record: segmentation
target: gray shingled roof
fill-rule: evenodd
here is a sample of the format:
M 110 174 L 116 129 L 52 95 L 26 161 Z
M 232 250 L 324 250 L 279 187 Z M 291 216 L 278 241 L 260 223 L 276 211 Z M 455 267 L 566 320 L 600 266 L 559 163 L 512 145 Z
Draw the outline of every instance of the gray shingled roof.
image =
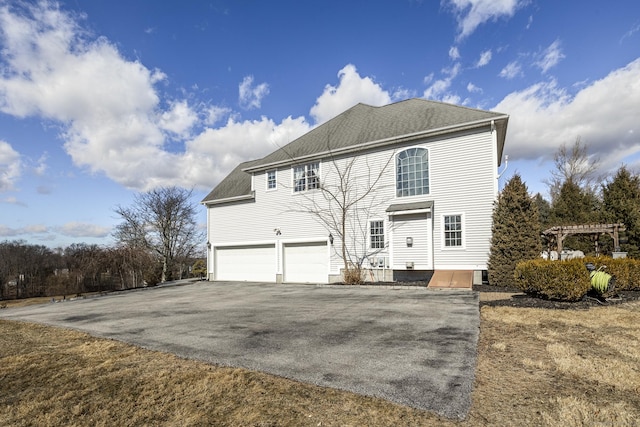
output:
M 214 202 L 217 200 L 227 200 L 231 198 L 247 196 L 251 195 L 251 175 L 241 170 L 254 164 L 260 160 L 254 160 L 252 161 L 244 162 L 239 165 L 228 175 L 203 199 L 202 203 L 209 203 Z
M 504 114 L 421 99 L 411 99 L 380 107 L 358 104 L 281 148 L 261 159 L 244 163 L 235 169 L 204 199 L 203 203 L 243 196 L 250 194 L 250 175 L 246 171 L 255 171 L 281 164 L 294 163 L 299 159 L 330 152 L 335 152 L 357 148 L 361 145 L 374 142 L 381 142 L 415 134 L 461 127 L 475 123 L 496 120 L 499 141 L 498 152 L 498 162 L 500 162 L 508 117 Z

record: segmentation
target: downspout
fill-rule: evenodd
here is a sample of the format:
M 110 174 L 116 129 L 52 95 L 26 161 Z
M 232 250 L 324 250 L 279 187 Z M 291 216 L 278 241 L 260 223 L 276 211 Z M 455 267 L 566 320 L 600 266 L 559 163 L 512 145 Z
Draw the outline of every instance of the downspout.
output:
M 494 119 L 491 122 L 491 134 L 493 153 L 494 170 L 496 174 L 494 184 L 494 198 L 497 199 L 499 192 L 499 180 L 504 173 L 507 169 L 508 165 L 508 157 L 509 156 L 505 155 L 505 163 L 504 168 L 501 173 L 498 170 L 498 165 L 499 161 L 498 156 L 498 149 L 497 130 Z
M 206 246 L 207 262 L 206 266 L 207 270 L 206 272 L 208 281 L 212 281 L 214 279 L 213 274 L 213 254 L 211 242 L 210 215 L 210 208 L 205 205 L 207 212 L 206 218 L 207 226 L 207 239 Z

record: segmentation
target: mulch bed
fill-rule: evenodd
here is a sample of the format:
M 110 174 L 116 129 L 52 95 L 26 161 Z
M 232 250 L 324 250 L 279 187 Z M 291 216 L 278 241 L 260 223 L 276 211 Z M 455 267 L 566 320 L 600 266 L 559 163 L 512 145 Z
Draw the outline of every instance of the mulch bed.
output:
M 515 293 L 510 298 L 479 302 L 481 306 L 505 306 L 535 308 L 558 309 L 588 309 L 592 307 L 601 306 L 614 305 L 636 300 L 640 300 L 640 291 L 620 291 L 616 292 L 611 296 L 605 299 L 586 296 L 580 301 L 570 302 L 544 299 L 525 294 L 519 290 L 514 288 L 485 285 L 474 285 L 472 290 L 480 292 L 490 292 Z

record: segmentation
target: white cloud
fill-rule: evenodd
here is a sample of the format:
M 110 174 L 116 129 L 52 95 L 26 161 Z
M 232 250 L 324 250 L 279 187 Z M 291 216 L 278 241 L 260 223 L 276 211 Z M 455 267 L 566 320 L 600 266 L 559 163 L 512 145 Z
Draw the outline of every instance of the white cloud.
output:
M 262 100 L 265 96 L 269 94 L 269 87 L 267 83 L 262 83 L 256 86 L 253 86 L 254 78 L 253 76 L 246 76 L 240 84 L 239 87 L 239 103 L 242 108 L 247 109 L 251 109 L 260 108 Z
M 237 166 L 240 162 L 261 157 L 309 131 L 311 127 L 303 117 L 295 118 L 288 117 L 277 124 L 270 119 L 263 117 L 259 120 L 248 121 L 236 121 L 230 118 L 222 128 L 208 128 L 186 144 L 187 152 L 181 160 L 184 174 L 183 180 L 202 188 L 209 188 L 226 176 L 228 172 Z
M 449 55 L 450 59 L 454 60 L 458 60 L 461 57 L 458 49 L 456 46 L 452 46 L 449 51 Z
M 380 85 L 376 83 L 369 77 L 361 77 L 358 73 L 356 68 L 353 64 L 348 64 L 338 72 L 339 82 L 338 86 L 326 85 L 322 94 L 317 98 L 314 106 L 310 109 L 310 114 L 318 125 L 334 117 L 349 108 L 360 102 L 375 106 L 379 106 L 387 104 L 392 100 L 388 92 L 382 89 Z
M 205 125 L 211 126 L 215 124 L 231 113 L 231 109 L 224 107 L 214 106 L 210 106 L 205 109 Z
M 513 61 L 508 64 L 500 71 L 499 76 L 508 79 L 512 79 L 523 74 L 522 72 L 521 65 L 517 61 Z
M 25 203 L 17 199 L 16 197 L 12 196 L 4 199 L 0 200 L 0 203 L 3 203 L 10 204 L 18 206 L 26 207 L 29 206 Z
M 542 73 L 545 73 L 551 68 L 558 64 L 565 56 L 562 52 L 560 46 L 560 41 L 556 40 L 544 50 L 538 54 L 534 65 L 538 67 L 542 70 Z
M 47 163 L 48 157 L 48 155 L 45 151 L 40 157 L 37 161 L 37 165 L 34 168 L 34 173 L 38 176 L 44 176 L 45 173 L 48 167 Z
M 447 103 L 459 105 L 463 104 L 464 102 L 460 96 L 453 94 L 447 94 L 441 98 L 441 101 Z
M 633 36 L 635 34 L 639 32 L 640 32 L 640 23 L 635 23 L 633 27 L 630 29 L 621 37 L 620 42 L 621 43 L 627 38 L 629 38 Z
M 467 86 L 467 90 L 471 93 L 482 93 L 483 91 L 482 89 L 471 82 L 469 82 Z
M 0 192 L 8 191 L 13 189 L 15 183 L 20 176 L 22 167 L 20 154 L 12 148 L 10 144 L 4 141 L 0 140 Z
M 162 185 L 176 185 L 208 190 L 240 162 L 261 157 L 310 130 L 312 126 L 305 117 L 288 117 L 278 122 L 266 117 L 255 120 L 243 120 L 238 113 L 222 106 L 193 104 L 183 99 L 166 100 L 158 88 L 160 82 L 170 84 L 162 71 L 149 69 L 139 62 L 123 57 L 115 45 L 103 38 L 91 40 L 74 17 L 61 11 L 56 4 L 43 2 L 19 8 L 0 2 L 0 62 L 3 72 L 0 76 L 0 111 L 18 118 L 31 117 L 54 122 L 61 127 L 60 137 L 64 143 L 64 148 L 75 164 L 93 173 L 99 173 L 128 188 L 143 191 Z M 392 96 L 370 77 L 360 77 L 354 65 L 349 64 L 338 72 L 339 82 L 336 86 L 327 85 L 309 112 L 316 124 L 321 123 L 359 102 L 383 106 L 396 97 L 408 95 L 408 91 L 399 88 Z M 249 75 L 239 87 L 241 103 L 245 108 L 257 108 L 268 91 L 266 83 L 256 85 Z M 7 188 L 15 179 L 17 171 L 13 168 L 1 184 Z M 44 174 L 46 157 L 42 156 L 38 170 Z M 68 225 L 59 230 L 72 234 L 77 228 Z
M 478 68 L 482 67 L 486 65 L 491 61 L 492 57 L 492 52 L 491 50 L 487 50 L 483 52 L 482 52 L 475 66 Z
M 443 69 L 442 72 L 445 76 L 444 78 L 436 80 L 424 91 L 423 96 L 427 99 L 433 99 L 445 101 L 445 99 L 452 99 L 452 95 L 447 92 L 453 81 L 458 75 L 461 69 L 460 63 L 455 63 L 452 67 Z
M 429 85 L 433 80 L 435 76 L 433 72 L 423 78 L 423 82 L 425 85 Z
M 46 234 L 50 231 L 47 226 L 40 224 L 30 225 L 23 228 L 13 228 L 4 226 L 0 224 L 0 236 L 5 237 L 11 237 L 23 235 Z
M 571 144 L 578 136 L 589 146 L 591 153 L 600 156 L 604 167 L 617 167 L 626 157 L 640 154 L 640 126 L 635 112 L 640 111 L 640 58 L 621 68 L 613 71 L 605 77 L 590 84 L 581 90 L 573 97 L 553 80 L 536 84 L 523 90 L 509 94 L 494 109 L 509 114 L 510 119 L 505 152 L 512 159 L 550 159 L 561 144 L 566 143 Z
M 265 118 L 258 121 L 229 121 L 220 129 L 207 129 L 232 112 L 228 108 L 205 105 L 196 110 L 185 100 L 175 99 L 166 103 L 167 108 L 161 108 L 161 97 L 155 86 L 168 78 L 161 71 L 148 69 L 140 63 L 123 58 L 115 46 L 105 39 L 89 40 L 72 16 L 64 13 L 54 4 L 45 2 L 21 8 L 0 5 L 0 60 L 4 71 L 0 77 L 0 111 L 20 118 L 30 116 L 61 123 L 65 149 L 75 164 L 95 173 L 103 173 L 111 179 L 129 188 L 144 191 L 162 185 L 176 185 L 209 189 L 235 165 L 225 160 L 242 161 L 266 154 L 277 143 L 287 143 L 283 139 L 296 137 L 310 128 L 304 118 L 283 120 L 279 125 Z M 266 83 L 254 86 L 252 79 L 246 79 L 241 94 L 247 107 L 257 107 L 268 90 Z M 3 156 L 14 166 L 3 174 L 2 188 L 10 188 L 17 175 L 15 152 L 3 144 Z M 174 146 L 172 152 L 167 149 L 168 139 L 178 138 L 184 141 L 183 151 Z M 44 172 L 45 165 L 43 157 L 37 170 Z M 224 138 L 210 137 L 224 134 Z
M 70 237 L 84 238 L 88 237 L 101 238 L 107 237 L 111 233 L 111 229 L 100 225 L 77 222 L 70 222 L 60 226 L 52 227 L 42 224 L 33 224 L 18 228 L 8 227 L 0 224 L 0 237 L 33 236 L 38 236 L 39 240 L 53 239 L 54 233 Z
M 443 0 L 443 4 L 449 4 L 457 18 L 459 33 L 456 39 L 461 40 L 472 34 L 481 24 L 490 21 L 495 21 L 500 18 L 509 18 L 513 16 L 518 9 L 528 4 L 529 0 Z
M 110 228 L 93 224 L 78 222 L 70 222 L 56 228 L 56 231 L 60 234 L 70 237 L 95 237 L 100 238 L 108 236 L 112 232 Z
M 196 112 L 191 109 L 186 101 L 177 101 L 172 103 L 169 110 L 164 112 L 160 115 L 159 124 L 160 128 L 171 132 L 180 137 L 187 137 L 191 129 L 196 123 L 198 119 Z

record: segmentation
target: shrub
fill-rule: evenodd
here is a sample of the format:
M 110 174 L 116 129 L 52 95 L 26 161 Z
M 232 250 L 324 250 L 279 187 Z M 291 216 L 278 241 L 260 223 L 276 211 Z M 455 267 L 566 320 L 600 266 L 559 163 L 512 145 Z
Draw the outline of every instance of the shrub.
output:
M 591 288 L 590 278 L 583 259 L 576 259 L 564 261 L 550 261 L 541 259 L 519 262 L 515 270 L 514 277 L 516 286 L 525 293 L 532 294 L 542 298 L 566 301 L 577 301 L 583 298 Z
M 583 259 L 584 264 L 588 262 L 593 263 L 597 270 L 606 265 L 605 271 L 616 278 L 616 290 L 640 290 L 640 260 L 625 258 L 615 259 L 608 257 L 589 257 Z
M 343 275 L 344 283 L 348 285 L 360 285 L 364 282 L 363 275 L 363 271 L 361 267 L 356 265 L 351 265 L 350 268 L 345 271 L 343 269 Z

